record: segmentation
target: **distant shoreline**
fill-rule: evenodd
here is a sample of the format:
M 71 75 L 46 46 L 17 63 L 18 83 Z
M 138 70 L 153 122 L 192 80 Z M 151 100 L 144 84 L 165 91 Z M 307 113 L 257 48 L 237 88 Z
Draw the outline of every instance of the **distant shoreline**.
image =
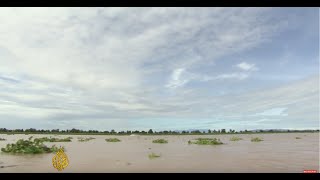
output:
M 110 131 L 86 130 L 75 129 L 75 128 L 65 130 L 55 129 L 47 130 L 49 129 L 37 129 L 33 128 L 25 129 L 12 129 L 0 128 L 0 134 L 41 134 L 64 135 L 123 135 L 179 135 L 218 135 L 223 134 L 221 135 L 228 134 L 259 134 L 266 133 L 264 134 L 277 133 L 308 133 L 319 132 L 319 129 L 305 129 L 301 130 L 279 129 L 266 129 L 242 130 L 238 131 L 231 129 L 210 129 L 204 130 L 206 129 L 183 130 L 173 130 L 153 131 L 151 128 L 147 131 L 142 131 L 135 130 L 133 131 L 129 130 L 123 131 L 116 131 L 113 129 Z
M 178 136 L 197 135 L 228 135 L 247 134 L 281 134 L 300 133 L 319 133 L 319 131 L 293 131 L 291 132 L 252 132 L 234 133 L 192 133 L 184 134 L 180 133 L 174 134 L 160 134 L 156 133 L 150 134 L 114 134 L 96 133 L 35 133 L 37 132 L 31 133 L 13 132 L 8 133 L 2 132 L 0 132 L 0 134 L 9 135 L 21 134 L 30 135 L 99 135 L 118 136 L 128 136 L 132 135 L 143 136 L 168 136 L 166 135 L 174 136 Z

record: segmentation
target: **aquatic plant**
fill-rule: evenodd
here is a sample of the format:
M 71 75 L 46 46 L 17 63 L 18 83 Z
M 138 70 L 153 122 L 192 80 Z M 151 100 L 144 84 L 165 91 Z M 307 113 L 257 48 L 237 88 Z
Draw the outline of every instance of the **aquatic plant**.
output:
M 78 137 L 78 141 L 81 142 L 86 142 L 94 139 L 96 138 L 90 137 L 88 138 Z
M 154 153 L 152 153 L 148 155 L 149 159 L 153 159 L 158 158 L 162 155 L 158 155 Z
M 238 141 L 242 140 L 242 138 L 236 137 L 234 136 L 230 138 L 230 141 Z
M 295 139 L 301 139 L 301 137 L 295 137 Z
M 2 138 L 0 138 L 0 141 L 6 141 L 6 139 Z
M 59 139 L 60 138 L 55 138 L 49 137 L 51 138 L 45 137 L 41 137 L 43 138 L 36 138 L 43 142 L 71 142 L 72 137 L 63 138 Z
M 39 139 L 36 139 L 38 138 L 32 140 L 32 138 L 31 136 L 28 140 L 20 139 L 15 143 L 11 144 L 7 144 L 5 148 L 1 148 L 1 151 L 7 153 L 15 153 L 30 154 L 34 154 L 47 153 L 56 152 L 60 149 L 54 145 L 50 147 L 48 147 L 42 143 L 44 142 Z M 64 146 L 59 148 L 63 148 L 64 150 Z
M 258 137 L 254 137 L 256 138 L 251 138 L 251 142 L 258 142 L 263 141 L 263 139 Z
M 117 138 L 108 138 L 106 139 L 105 140 L 105 141 L 110 142 L 120 142 L 121 140 Z
M 168 141 L 164 139 L 158 139 L 151 141 L 154 143 L 158 143 L 163 144 L 168 143 Z
M 219 140 L 221 139 L 213 138 L 197 138 L 196 141 L 190 141 L 189 139 L 188 144 L 192 144 L 205 145 L 219 145 L 224 144 Z

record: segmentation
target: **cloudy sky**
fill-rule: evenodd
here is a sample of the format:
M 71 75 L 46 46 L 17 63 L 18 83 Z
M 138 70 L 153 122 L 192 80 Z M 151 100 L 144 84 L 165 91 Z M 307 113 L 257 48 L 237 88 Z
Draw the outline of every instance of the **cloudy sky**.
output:
M 0 127 L 11 128 L 21 128 L 68 129 L 72 128 L 106 130 L 146 130 L 150 128 L 155 130 L 210 129 L 232 128 L 237 130 L 279 128 L 319 128 L 319 8 L 0 8 Z

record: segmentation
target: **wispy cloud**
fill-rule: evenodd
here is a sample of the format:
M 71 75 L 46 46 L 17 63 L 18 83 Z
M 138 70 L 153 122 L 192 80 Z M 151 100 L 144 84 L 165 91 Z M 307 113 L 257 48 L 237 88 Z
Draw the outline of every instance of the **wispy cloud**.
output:
M 215 76 L 211 76 L 200 74 L 189 72 L 188 72 L 184 69 L 177 69 L 173 71 L 168 83 L 164 86 L 168 88 L 175 89 L 181 87 L 182 87 L 188 83 L 193 81 L 196 82 L 203 82 L 212 81 L 217 80 L 215 81 L 222 80 L 228 80 L 232 79 L 239 80 L 243 80 L 249 77 L 250 74 L 248 73 L 240 72 L 230 73 L 220 74 Z
M 166 87 L 171 88 L 176 88 L 182 86 L 188 82 L 189 81 L 188 79 L 184 79 L 181 77 L 182 75 L 185 71 L 185 69 L 181 68 L 177 68 L 179 69 L 175 69 L 172 74 L 168 84 L 166 84 Z
M 258 69 L 255 64 L 251 64 L 244 62 L 242 62 L 236 65 L 239 69 L 246 71 L 257 71 Z
M 255 116 L 285 116 L 289 115 L 284 112 L 287 108 L 271 108 L 273 109 L 269 109 L 264 111 L 260 113 L 255 114 Z
M 246 79 L 249 75 L 245 73 L 233 73 L 229 74 L 223 74 L 219 75 L 214 79 L 238 79 L 243 80 L 241 79 Z

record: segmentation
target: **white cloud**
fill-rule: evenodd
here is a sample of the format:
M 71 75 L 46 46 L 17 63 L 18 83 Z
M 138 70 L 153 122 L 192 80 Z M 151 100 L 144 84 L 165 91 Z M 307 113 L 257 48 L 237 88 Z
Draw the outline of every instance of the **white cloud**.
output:
M 272 108 L 264 111 L 260 113 L 256 113 L 255 116 L 285 116 L 289 115 L 283 112 L 288 108 L 280 107 L 282 108 Z
M 154 68 L 172 71 L 184 65 L 189 66 L 197 66 L 207 63 L 201 56 L 206 56 L 206 59 L 214 59 L 230 53 L 239 52 L 262 43 L 278 29 L 281 24 L 265 25 L 262 18 L 257 22 L 256 17 L 261 17 L 265 9 L 244 9 L 202 8 L 200 12 L 197 8 L 56 8 L 1 8 L 0 19 L 1 23 L 0 34 L 0 46 L 6 49 L 14 58 L 0 60 L 1 71 L 9 74 L 13 73 L 31 76 L 55 83 L 84 88 L 91 86 L 98 88 L 138 88 L 144 76 L 144 72 Z M 145 69 L 140 67 L 148 62 L 156 65 Z M 172 56 L 183 55 L 188 56 L 188 60 L 178 57 L 172 61 Z M 227 23 L 223 18 L 228 18 L 231 23 Z M 224 26 L 228 26 L 228 31 L 225 30 Z M 218 16 L 222 18 L 211 18 Z
M 236 66 L 242 70 L 247 71 L 257 71 L 258 69 L 255 64 L 251 64 L 244 62 L 242 62 L 236 65 Z
M 179 87 L 182 87 L 188 83 L 192 81 L 205 82 L 209 81 L 222 80 L 234 79 L 237 80 L 243 80 L 249 77 L 250 74 L 248 73 L 236 72 L 238 73 L 232 73 L 220 74 L 215 76 L 211 76 L 200 74 L 188 72 L 186 72 L 186 70 L 182 68 L 177 68 L 179 69 L 174 70 L 169 81 L 165 86 L 165 87 L 175 89 Z
M 169 81 L 166 85 L 167 88 L 175 88 L 180 87 L 187 83 L 190 80 L 184 79 L 181 78 L 183 72 L 184 74 L 185 69 L 181 68 L 179 68 L 174 70 Z
M 228 73 L 220 74 L 215 76 L 199 75 L 198 76 L 198 80 L 206 82 L 206 81 L 221 80 L 234 79 L 239 80 L 243 80 L 249 77 L 250 74 L 248 73 L 238 72 L 234 72 L 236 73 Z
M 241 80 L 246 79 L 249 75 L 245 73 L 231 73 L 229 74 L 222 74 L 217 76 L 216 79 L 237 79 Z

